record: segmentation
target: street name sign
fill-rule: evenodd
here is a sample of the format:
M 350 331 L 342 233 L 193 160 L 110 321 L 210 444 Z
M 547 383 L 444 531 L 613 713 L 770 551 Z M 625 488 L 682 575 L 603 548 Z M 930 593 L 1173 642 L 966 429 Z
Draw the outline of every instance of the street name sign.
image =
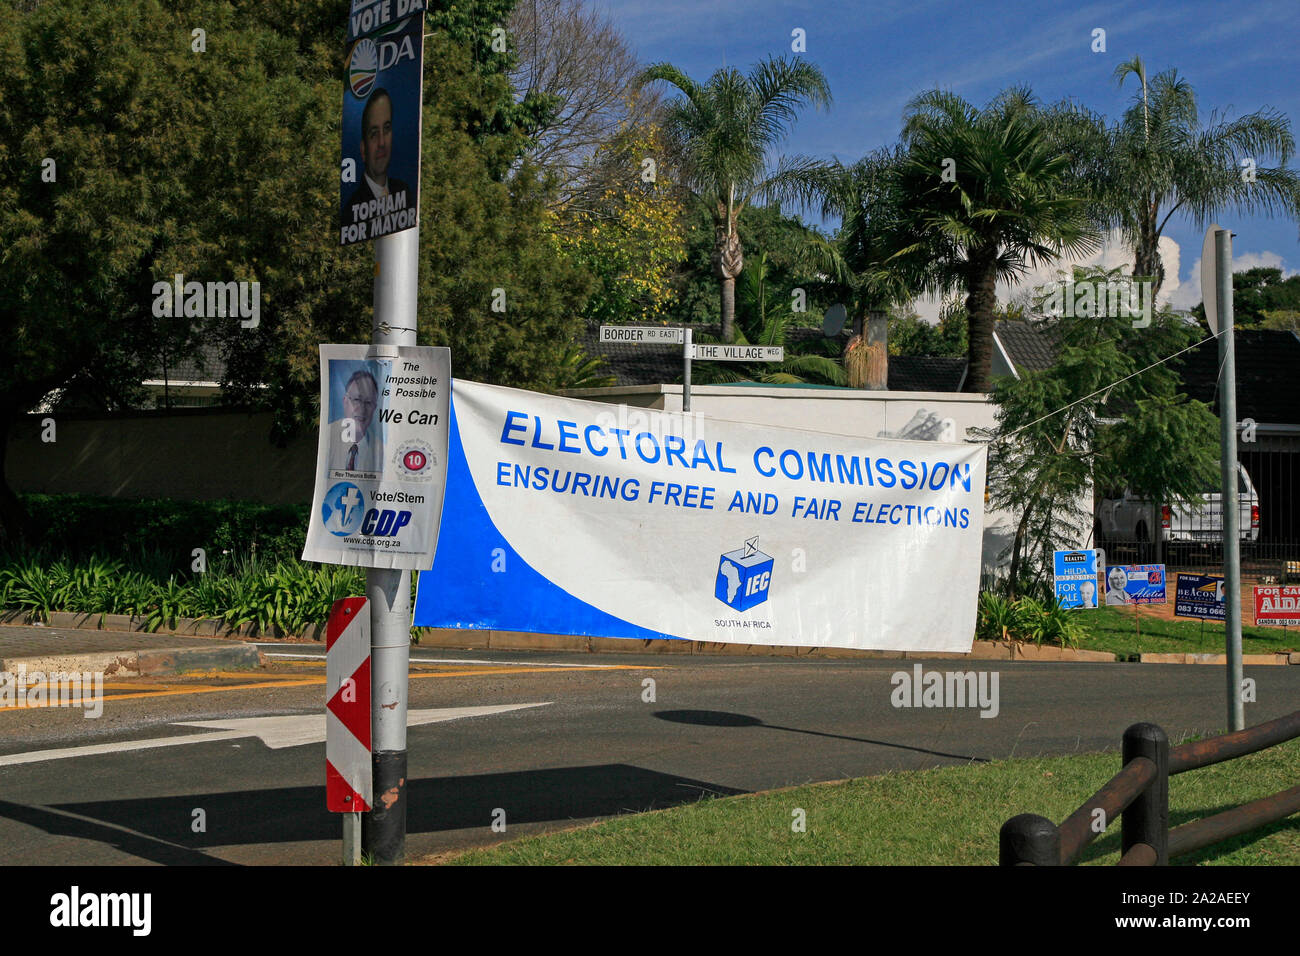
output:
M 728 345 L 696 344 L 693 349 L 693 358 L 697 360 L 749 362 L 753 361 L 768 362 L 784 362 L 784 347 Z
M 672 327 L 614 326 L 600 326 L 600 343 L 660 344 L 683 344 L 685 339 L 685 329 Z

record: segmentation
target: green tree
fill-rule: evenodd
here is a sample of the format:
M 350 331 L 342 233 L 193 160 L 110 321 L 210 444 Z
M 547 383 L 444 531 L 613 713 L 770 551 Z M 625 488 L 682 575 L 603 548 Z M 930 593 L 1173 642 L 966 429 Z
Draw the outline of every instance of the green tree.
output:
M 938 91 L 924 93 L 908 104 L 902 138 L 906 156 L 897 167 L 890 194 L 901 205 L 883 223 L 885 247 L 895 251 L 885 262 L 901 270 L 904 285 L 932 293 L 964 292 L 968 324 L 969 372 L 965 390 L 983 393 L 990 388 L 993 324 L 997 311 L 996 283 L 1023 274 L 1029 267 L 1093 250 L 1098 242 L 1070 173 L 1069 158 L 1049 141 L 1048 119 L 1025 89 L 1010 89 L 979 111 L 955 94 Z
M 1207 127 L 1200 124 L 1194 89 L 1171 68 L 1149 80 L 1140 56 L 1118 66 L 1114 74 L 1119 84 L 1132 75 L 1137 82 L 1133 103 L 1118 122 L 1108 125 L 1103 118 L 1072 105 L 1057 111 L 1059 141 L 1077 160 L 1076 167 L 1087 180 L 1100 223 L 1121 229 L 1134 254 L 1134 275 L 1153 278 L 1157 294 L 1165 276 L 1157 244 L 1170 218 L 1179 210 L 1204 224 L 1224 210 L 1244 214 L 1285 215 L 1300 219 L 1300 175 L 1285 166 L 1296 149 L 1288 117 L 1269 108 Z
M 824 258 L 813 255 L 812 250 L 824 247 L 828 240 L 817 229 L 802 222 L 799 216 L 784 214 L 778 204 L 752 205 L 736 224 L 742 248 L 762 250 L 767 253 L 766 285 L 792 298 L 796 289 L 802 290 L 804 311 L 796 313 L 791 320 L 796 324 L 820 324 L 823 309 L 842 299 L 841 289 L 831 281 L 833 269 L 826 266 Z M 677 272 L 676 283 L 680 320 L 700 324 L 720 324 L 720 307 L 717 280 L 711 263 L 715 244 L 711 216 L 703 204 L 691 203 L 686 212 L 686 250 Z M 739 322 L 740 302 L 737 298 L 737 314 Z
M 841 364 L 826 354 L 816 338 L 796 347 L 786 336 L 798 313 L 794 312 L 792 298 L 771 283 L 767 252 L 761 251 L 740 275 L 737 285 L 737 326 L 734 339 L 739 343 L 785 348 L 785 360 L 779 363 L 734 363 L 701 363 L 693 367 L 693 378 L 702 384 L 747 381 L 757 381 L 767 384 L 799 384 L 807 382 L 845 386 L 848 377 Z M 708 341 L 710 336 L 700 333 L 697 341 Z
M 968 351 L 967 334 L 967 316 L 960 298 L 954 298 L 942 303 L 938 324 L 930 324 L 914 312 L 890 315 L 888 332 L 889 354 L 902 356 L 935 356 L 958 357 L 966 356 Z
M 828 284 L 836 290 L 836 299 L 844 303 L 858 331 L 868 312 L 907 306 L 921 289 L 921 279 L 892 259 L 906 227 L 901 173 L 907 157 L 901 147 L 876 150 L 846 168 L 836 163 L 826 172 L 820 192 L 823 198 L 823 215 L 838 216 L 842 222 L 836 236 L 836 254 L 827 261 Z
M 281 435 L 316 419 L 319 342 L 367 341 L 373 267 L 368 251 L 337 246 L 340 70 L 348 5 L 337 0 L 287 0 L 272 7 L 247 0 L 194 0 L 183 11 L 155 0 L 70 0 L 23 9 L 0 4 L 0 219 L 0 455 L 11 426 L 52 390 L 111 409 L 133 405 L 149 372 L 210 334 L 223 344 L 230 400 L 274 409 Z M 590 281 L 553 247 L 545 205 L 551 185 L 520 159 L 537 102 L 515 103 L 499 52 L 490 50 L 492 25 L 510 9 L 509 0 L 482 0 L 464 5 L 435 3 L 428 17 L 421 210 L 420 341 L 455 347 L 457 374 L 537 388 L 554 385 Z M 189 279 L 260 282 L 261 324 L 252 330 L 228 320 L 209 330 L 188 319 L 154 316 L 152 285 L 179 272 Z M 0 485 L 0 524 L 8 537 L 22 530 L 23 512 L 6 483 Z M 496 288 L 506 289 L 506 313 L 489 308 Z M 206 30 L 206 51 L 192 48 L 195 23 Z
M 758 198 L 810 204 L 820 187 L 825 164 L 802 157 L 780 158 L 773 169 L 767 165 L 767 153 L 785 138 L 802 105 L 830 106 L 831 98 L 827 81 L 819 68 L 805 61 L 770 58 L 759 63 L 746 77 L 733 68 L 718 69 L 702 86 L 668 63 L 655 64 L 642 72 L 642 82 L 666 81 L 684 94 L 666 106 L 665 129 L 682 164 L 681 179 L 710 210 L 714 235 L 712 267 L 719 283 L 722 336 L 725 342 L 734 341 L 735 313 L 735 281 L 745 264 L 736 222 L 747 206 Z
M 1284 280 L 1280 268 L 1256 267 L 1233 274 L 1233 303 L 1234 325 L 1239 328 L 1291 328 L 1286 318 L 1300 310 L 1300 274 L 1291 276 Z M 1193 316 L 1208 330 L 1205 319 L 1204 303 L 1199 303 L 1192 311 Z
M 663 153 L 660 131 L 652 126 L 627 129 L 597 149 L 592 164 L 607 168 L 583 178 L 601 185 L 593 196 L 581 193 L 560 208 L 556 238 L 560 248 L 592 276 L 596 283 L 583 315 L 590 324 L 667 320 L 676 302 L 675 272 L 685 253 L 684 207 L 678 192 L 664 170 L 656 169 L 652 177 L 644 169 L 641 158 Z
M 989 434 L 989 506 L 1010 512 L 1016 523 L 1010 547 L 1009 585 L 1013 596 L 1027 579 L 1042 579 L 1051 571 L 1053 550 L 1078 547 L 1085 539 L 1092 521 L 1091 488 L 1128 487 L 1143 498 L 1159 502 L 1191 499 L 1218 474 L 1217 421 L 1207 406 L 1179 393 L 1177 375 L 1159 361 L 1192 343 L 1200 335 L 1171 312 L 1156 313 L 1151 326 L 1134 330 L 1130 316 L 1036 317 L 1061 339 L 1057 361 L 1050 369 L 997 379 L 992 392 L 997 409 L 997 427 Z M 1114 279 L 1115 271 L 1075 269 L 1075 281 Z
M 139 400 L 141 381 L 164 359 L 189 349 L 200 331 L 187 319 L 154 316 L 152 283 L 181 272 L 194 279 L 261 281 L 263 313 L 285 306 L 294 293 L 334 279 L 332 259 L 284 282 L 294 256 L 308 257 L 307 248 L 284 242 L 285 231 L 310 222 L 317 194 L 337 178 L 337 138 L 327 119 L 338 107 L 318 48 L 265 23 L 256 10 L 198 0 L 182 12 L 154 0 L 71 0 L 17 10 L 9 3 L 0 8 L 0 52 L 7 65 L 0 77 L 0 321 L 0 450 L 13 424 L 53 389 L 62 389 L 64 400 L 118 409 Z M 6 481 L 0 488 L 0 521 L 7 536 L 20 534 L 25 518 Z M 328 164 L 312 168 L 312 145 L 322 137 L 336 139 Z M 273 229 L 279 253 L 265 261 L 254 251 Z M 306 2 L 273 12 L 291 21 L 309 19 Z M 191 30 L 199 22 L 207 32 L 207 52 L 195 52 Z M 340 15 L 336 50 L 341 48 L 344 10 Z

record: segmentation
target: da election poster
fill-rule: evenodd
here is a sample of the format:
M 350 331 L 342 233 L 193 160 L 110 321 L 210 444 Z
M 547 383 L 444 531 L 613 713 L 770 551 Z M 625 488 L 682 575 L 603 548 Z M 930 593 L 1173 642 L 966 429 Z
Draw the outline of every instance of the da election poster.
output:
M 353 245 L 418 225 L 423 51 L 423 3 L 419 0 L 353 0 L 349 21 L 342 120 L 342 153 L 340 199 L 340 244 Z
M 378 355 L 376 348 L 360 345 L 321 345 L 322 413 L 313 506 L 302 560 L 392 569 L 428 569 L 432 563 L 445 487 L 449 424 L 450 352 L 447 348 L 397 347 Z
M 633 638 L 679 638 L 736 643 L 969 652 L 974 629 L 981 551 L 986 449 L 981 445 L 855 437 L 729 422 L 557 397 L 457 380 L 453 387 L 447 499 L 434 567 L 419 577 L 415 624 Z

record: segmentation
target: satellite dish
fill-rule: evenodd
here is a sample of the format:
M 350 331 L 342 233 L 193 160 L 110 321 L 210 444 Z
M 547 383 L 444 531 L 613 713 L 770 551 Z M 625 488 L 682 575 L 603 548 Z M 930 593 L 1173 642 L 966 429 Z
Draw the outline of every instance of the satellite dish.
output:
M 1201 263 L 1200 282 L 1203 307 L 1210 332 L 1217 335 L 1219 330 L 1217 307 L 1217 259 L 1215 235 L 1222 228 L 1213 222 L 1208 229 L 1203 241 Z
M 841 332 L 847 319 L 847 312 L 844 304 L 835 304 L 825 311 L 823 325 L 823 332 L 826 337 L 831 338 L 837 337 Z

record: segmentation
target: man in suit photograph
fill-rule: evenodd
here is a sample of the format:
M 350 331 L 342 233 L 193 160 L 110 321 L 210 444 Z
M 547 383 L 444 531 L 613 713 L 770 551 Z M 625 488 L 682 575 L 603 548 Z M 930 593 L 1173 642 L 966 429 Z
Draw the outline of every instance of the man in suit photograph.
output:
M 393 145 L 392 98 L 386 90 L 381 87 L 374 90 L 362 111 L 361 148 L 364 170 L 360 183 L 349 199 L 349 206 L 353 208 L 353 221 L 360 221 L 361 215 L 355 211 L 355 207 L 373 200 L 406 192 L 407 183 L 388 175 Z
M 362 472 L 383 472 L 383 444 L 379 426 L 374 420 L 378 399 L 378 384 L 370 371 L 358 370 L 350 378 L 343 392 L 343 417 L 331 423 L 330 464 L 331 471 Z

